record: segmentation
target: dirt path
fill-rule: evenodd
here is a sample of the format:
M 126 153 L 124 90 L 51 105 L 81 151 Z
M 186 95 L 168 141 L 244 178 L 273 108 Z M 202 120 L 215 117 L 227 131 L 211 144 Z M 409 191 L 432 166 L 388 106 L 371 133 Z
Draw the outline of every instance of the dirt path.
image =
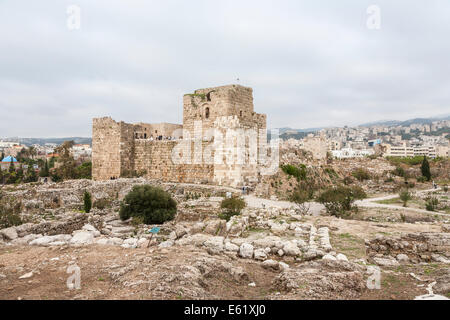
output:
M 393 199 L 398 197 L 397 193 L 392 195 L 389 195 L 381 197 L 365 199 L 356 201 L 355 204 L 362 207 L 373 208 L 384 208 L 398 210 L 406 211 L 410 211 L 427 214 L 432 215 L 448 216 L 448 214 L 441 212 L 429 211 L 422 209 L 406 207 L 399 206 L 386 204 L 375 203 L 378 201 L 388 200 Z M 439 188 L 435 189 L 431 189 L 418 191 L 416 194 L 422 194 L 442 190 Z

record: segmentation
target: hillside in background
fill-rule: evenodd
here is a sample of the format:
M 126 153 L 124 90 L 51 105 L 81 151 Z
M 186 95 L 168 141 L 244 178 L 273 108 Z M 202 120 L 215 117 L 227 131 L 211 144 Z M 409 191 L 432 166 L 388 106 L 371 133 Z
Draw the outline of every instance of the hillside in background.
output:
M 72 140 L 77 144 L 87 144 L 92 145 L 92 138 L 88 137 L 66 137 L 64 138 L 5 138 L 4 141 L 16 141 L 24 145 L 29 146 L 36 144 L 40 145 L 44 145 L 47 143 L 51 143 L 59 145 L 65 141 Z
M 396 120 L 384 120 L 367 123 L 359 125 L 360 127 L 381 126 L 408 126 L 412 124 L 430 124 L 434 121 L 450 120 L 450 115 L 441 116 L 430 118 L 418 118 L 410 119 L 402 121 Z M 321 129 L 325 129 L 325 127 L 316 128 L 296 129 L 291 128 L 287 127 L 277 128 L 279 130 L 280 138 L 285 140 L 290 138 L 299 139 L 303 138 L 309 133 L 320 131 Z
M 433 122 L 433 121 L 437 121 L 450 120 L 450 115 L 446 115 L 448 116 L 435 117 L 431 118 L 416 118 L 403 121 L 393 120 L 380 121 L 362 124 L 363 127 L 376 126 L 382 125 L 383 126 L 408 126 L 412 124 L 429 124 Z

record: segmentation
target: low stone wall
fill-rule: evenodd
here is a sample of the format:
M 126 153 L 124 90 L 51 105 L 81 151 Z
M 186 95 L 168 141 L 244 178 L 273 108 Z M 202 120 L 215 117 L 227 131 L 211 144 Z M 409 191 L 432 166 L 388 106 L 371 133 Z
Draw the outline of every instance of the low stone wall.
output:
M 62 234 L 71 234 L 73 231 L 81 229 L 85 224 L 90 223 L 101 230 L 102 222 L 100 219 L 90 218 L 89 215 L 82 213 L 79 214 L 72 215 L 67 218 L 61 221 L 47 221 L 36 224 L 28 223 L 16 227 L 18 237 L 22 237 L 31 234 L 55 235 Z
M 450 258 L 450 233 L 411 233 L 396 239 L 384 237 L 378 237 L 370 241 L 366 241 L 366 252 L 369 257 L 374 257 L 381 254 L 384 256 L 396 257 L 401 254 L 407 255 L 410 261 L 414 263 L 434 261 L 439 261 L 440 257 Z

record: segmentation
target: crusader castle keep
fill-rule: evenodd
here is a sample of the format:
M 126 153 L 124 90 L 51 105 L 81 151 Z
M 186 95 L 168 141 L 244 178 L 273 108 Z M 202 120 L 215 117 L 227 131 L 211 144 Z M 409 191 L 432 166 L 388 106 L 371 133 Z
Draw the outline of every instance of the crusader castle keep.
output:
M 252 185 L 257 182 L 261 174 L 261 155 L 268 155 L 265 147 L 266 137 L 266 115 L 254 112 L 252 89 L 237 84 L 197 90 L 192 94 L 186 94 L 183 98 L 183 125 L 166 123 L 152 124 L 141 123 L 133 124 L 115 121 L 109 117 L 93 119 L 92 164 L 93 162 L 92 174 L 94 180 L 107 180 L 130 175 L 138 172 L 150 179 L 158 179 L 169 182 L 204 183 L 238 187 L 245 185 Z M 243 150 L 241 162 L 237 150 Z M 219 140 L 223 140 L 226 147 L 220 147 Z M 258 133 L 250 138 L 247 132 Z M 228 135 L 229 131 L 237 133 L 233 137 Z

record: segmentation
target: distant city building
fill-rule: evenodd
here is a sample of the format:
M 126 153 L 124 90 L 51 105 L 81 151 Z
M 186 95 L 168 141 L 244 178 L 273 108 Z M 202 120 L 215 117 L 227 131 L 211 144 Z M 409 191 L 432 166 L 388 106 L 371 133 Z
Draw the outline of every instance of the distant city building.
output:
M 388 157 L 405 157 L 424 156 L 432 158 L 436 158 L 438 155 L 443 157 L 448 156 L 448 147 L 424 146 L 406 146 L 406 144 L 399 146 L 395 146 L 387 144 L 383 145 L 384 149 L 384 153 L 383 156 Z M 439 154 L 437 151 L 438 148 Z
M 75 160 L 81 159 L 86 160 L 91 158 L 92 154 L 92 149 L 90 145 L 88 144 L 77 144 L 72 147 L 72 154 Z
M 381 139 L 372 139 L 374 140 L 369 140 L 368 142 L 368 146 L 371 147 L 375 147 L 373 146 L 381 144 Z
M 331 151 L 333 157 L 338 159 L 353 158 L 360 158 L 372 155 L 376 154 L 375 153 L 373 149 L 362 149 L 364 150 L 348 148 L 344 148 L 340 150 L 335 150 Z

